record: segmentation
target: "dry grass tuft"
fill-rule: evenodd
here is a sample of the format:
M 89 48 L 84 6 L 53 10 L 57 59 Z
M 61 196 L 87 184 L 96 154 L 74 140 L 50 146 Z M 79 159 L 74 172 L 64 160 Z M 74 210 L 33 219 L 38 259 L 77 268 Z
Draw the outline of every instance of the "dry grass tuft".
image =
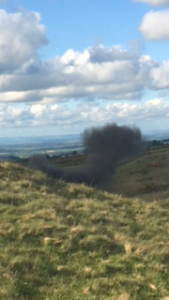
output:
M 130 295 L 128 293 L 124 293 L 120 295 L 117 299 L 118 300 L 129 300 L 130 299 Z
M 125 250 L 127 255 L 131 254 L 132 250 L 132 246 L 131 243 L 126 242 L 124 245 Z

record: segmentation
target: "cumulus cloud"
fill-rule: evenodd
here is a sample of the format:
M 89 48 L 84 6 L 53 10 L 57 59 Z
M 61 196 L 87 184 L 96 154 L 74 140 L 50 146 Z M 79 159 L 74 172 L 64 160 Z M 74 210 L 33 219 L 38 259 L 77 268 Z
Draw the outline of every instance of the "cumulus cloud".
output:
M 169 4 L 169 0 L 133 0 L 136 2 L 141 2 L 155 6 L 163 6 L 164 4 L 164 6 Z
M 8 13 L 4 10 L 0 10 L 0 30 L 1 34 L 0 43 L 0 73 L 6 73 L 13 70 L 17 69 L 24 63 L 30 60 L 34 59 L 34 60 L 38 58 L 37 52 L 39 48 L 47 44 L 47 39 L 45 36 L 45 26 L 40 23 L 40 15 L 35 12 L 30 12 L 28 11 L 24 12 Z
M 1 34 L 0 45 L 0 103 L 40 103 L 46 105 L 60 102 L 65 103 L 70 100 L 81 100 L 90 101 L 90 99 L 113 100 L 139 100 L 147 89 L 160 89 L 168 88 L 168 75 L 169 63 L 158 64 L 149 56 L 141 55 L 137 46 L 127 50 L 120 46 L 105 47 L 100 45 L 89 47 L 80 52 L 69 49 L 61 56 L 56 56 L 49 60 L 42 60 L 38 54 L 38 50 L 46 44 L 47 40 L 45 36 L 45 26 L 40 23 L 40 14 L 33 12 L 19 12 L 10 14 L 3 10 L 0 10 L 0 30 Z M 165 79 L 162 83 L 161 78 Z
M 114 100 L 137 99 L 141 97 L 149 83 L 149 77 L 151 68 L 156 64 L 149 56 L 141 56 L 135 52 L 123 49 L 119 46 L 114 46 L 107 48 L 100 46 L 94 47 L 90 47 L 81 52 L 77 52 L 71 49 L 67 51 L 61 56 L 55 57 L 49 61 L 43 62 L 37 59 L 32 59 L 25 61 L 12 73 L 3 73 L 0 77 L 0 101 L 7 101 L 21 102 L 41 101 L 47 103 L 59 101 L 66 101 L 70 99 L 81 99 L 93 97 L 99 99 L 110 99 Z
M 148 12 L 143 18 L 143 19 L 139 28 L 140 31 L 143 35 L 146 40 L 157 41 L 162 41 L 160 40 L 169 41 L 169 10 L 165 10 L 163 11 L 155 11 L 157 12 L 152 11 Z
M 121 61 L 128 61 L 139 58 L 138 57 L 138 45 L 136 45 L 136 51 L 125 50 L 120 46 L 119 45 L 109 48 L 105 48 L 102 46 L 98 46 L 92 47 L 88 49 L 88 55 L 85 56 L 88 58 L 90 58 L 90 61 L 96 63 L 100 63 L 111 62 L 116 60 Z
M 88 126 L 104 124 L 110 122 L 119 122 L 123 124 L 132 124 L 140 122 L 151 122 L 159 120 L 169 119 L 169 103 L 161 99 L 157 98 L 158 99 L 153 99 L 142 104 L 137 104 L 120 102 L 110 103 L 103 107 L 102 105 L 90 105 L 90 111 L 88 105 L 84 103 L 84 102 L 71 109 L 66 106 L 62 106 L 54 104 L 51 105 L 35 104 L 31 106 L 17 107 L 14 108 L 11 104 L 0 104 L 0 124 L 1 128 L 29 128 L 46 127 L 53 126 L 56 130 L 58 127 L 65 128 L 69 127 L 72 130 L 77 127 L 78 129 Z
M 169 87 L 169 61 L 163 61 L 162 64 L 157 67 L 153 68 L 151 71 L 151 78 L 153 79 L 154 83 L 154 87 L 157 89 L 168 89 Z

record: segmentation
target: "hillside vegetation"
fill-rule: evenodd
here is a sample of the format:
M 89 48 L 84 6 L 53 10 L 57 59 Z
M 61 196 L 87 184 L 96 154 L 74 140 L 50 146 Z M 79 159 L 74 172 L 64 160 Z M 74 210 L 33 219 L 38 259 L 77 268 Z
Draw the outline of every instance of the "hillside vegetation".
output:
M 169 145 L 164 146 L 151 148 L 143 153 L 143 154 L 136 158 L 133 157 L 128 159 L 124 159 L 118 162 L 116 169 L 112 177 L 112 182 L 107 186 L 107 190 L 114 193 L 123 195 L 129 197 L 137 197 L 137 196 L 145 198 L 147 193 L 149 200 L 154 198 L 153 194 L 159 194 L 160 198 L 162 193 L 164 197 L 169 196 Z M 53 157 L 49 159 L 49 163 L 58 165 L 69 170 L 74 168 L 75 169 L 79 167 L 84 165 L 86 160 L 86 155 L 75 155 L 77 156 L 63 157 Z
M 134 159 L 125 164 L 122 164 L 118 166 L 114 177 L 112 183 L 112 191 L 116 193 L 121 193 L 126 196 L 134 196 L 148 194 L 150 195 L 147 197 L 153 199 L 153 193 L 161 193 L 169 195 L 168 191 L 169 189 L 169 148 L 168 146 L 156 148 L 146 151 L 143 155 L 136 159 Z
M 29 170 L 18 164 L 4 163 L 0 165 L 1 180 L 0 185 L 0 211 L 1 215 L 0 230 L 0 299 L 5 300 L 112 300 L 142 300 L 169 299 L 169 269 L 169 203 L 168 199 L 149 201 L 143 201 L 136 198 L 128 198 L 96 190 L 83 185 L 69 184 L 59 181 L 50 179 L 40 172 Z

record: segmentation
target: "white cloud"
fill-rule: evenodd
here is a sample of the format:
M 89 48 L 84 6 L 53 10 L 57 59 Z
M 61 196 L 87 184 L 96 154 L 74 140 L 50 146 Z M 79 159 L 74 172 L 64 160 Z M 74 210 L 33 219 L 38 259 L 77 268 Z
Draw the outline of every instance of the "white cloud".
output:
M 66 128 L 67 126 L 73 130 L 73 128 L 78 127 L 78 131 L 87 126 L 99 125 L 111 122 L 116 122 L 124 124 L 132 124 L 142 122 L 155 122 L 166 119 L 169 123 L 169 103 L 161 99 L 157 98 L 158 99 L 153 99 L 142 104 L 138 104 L 118 102 L 108 104 L 104 107 L 98 104 L 96 105 L 91 103 L 90 107 L 86 104 L 84 102 L 71 109 L 66 106 L 50 105 L 41 105 L 43 104 L 20 107 L 15 107 L 6 104 L 0 105 L 0 127 L 5 129 L 8 128 L 27 128 L 32 129 L 51 126 L 57 130 L 57 128 L 62 127 Z
M 136 2 L 141 2 L 155 6 L 159 6 L 168 5 L 169 4 L 169 0 L 133 0 Z
M 108 48 L 101 46 L 87 48 L 82 52 L 76 52 L 70 48 L 63 56 L 54 58 L 49 61 L 43 62 L 36 59 L 32 59 L 23 63 L 14 73 L 3 73 L 0 77 L 0 101 L 7 101 L 22 102 L 41 101 L 46 102 L 66 101 L 70 99 L 79 99 L 93 97 L 93 98 L 110 99 L 114 100 L 137 99 L 141 97 L 145 89 L 149 83 L 150 71 L 155 64 L 151 58 L 147 56 L 141 56 L 131 51 L 122 49 L 119 45 Z
M 156 12 L 152 11 L 144 15 L 143 19 L 139 28 L 140 31 L 143 35 L 146 40 L 158 41 L 162 40 L 167 41 L 169 41 L 169 10 L 166 10 L 162 11 L 158 11 Z
M 151 71 L 151 78 L 153 79 L 154 83 L 154 87 L 157 89 L 165 89 L 169 88 L 169 61 L 164 61 L 162 64 L 157 67 L 153 68 Z
M 44 25 L 40 24 L 40 14 L 33 12 L 19 12 L 11 14 L 8 13 L 4 10 L 0 10 L 0 30 L 1 34 L 0 41 L 0 73 L 5 73 L 18 68 L 25 62 L 31 59 L 37 59 L 37 50 L 41 47 L 47 44 L 47 39 L 45 36 L 45 29 Z
M 101 45 L 86 48 L 83 52 L 79 52 L 69 49 L 61 56 L 57 56 L 50 60 L 46 61 L 42 61 L 38 55 L 38 49 L 47 43 L 45 35 L 45 27 L 40 22 L 40 15 L 34 12 L 22 12 L 10 14 L 0 9 L 0 30 L 1 34 L 0 45 L 0 103 L 26 103 L 43 104 L 47 105 L 53 103 L 61 102 L 65 103 L 71 99 L 87 101 L 91 99 L 114 100 L 139 100 L 147 89 L 160 89 L 169 88 L 168 81 L 169 67 L 169 63 L 158 64 L 149 57 L 140 55 L 138 47 L 127 50 L 118 45 L 107 48 Z

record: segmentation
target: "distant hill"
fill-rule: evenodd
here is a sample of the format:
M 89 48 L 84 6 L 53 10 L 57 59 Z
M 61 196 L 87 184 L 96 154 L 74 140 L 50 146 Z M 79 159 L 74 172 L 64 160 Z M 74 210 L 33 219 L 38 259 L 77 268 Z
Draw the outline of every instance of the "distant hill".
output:
M 46 136 L 39 136 L 17 137 L 0 137 L 0 145 L 13 145 L 38 144 L 51 143 L 75 141 L 81 141 L 81 135 L 79 134 L 70 134 L 66 135 L 62 135 Z M 143 136 L 144 136 L 148 139 L 152 140 L 153 139 L 157 139 L 161 140 L 162 139 L 169 138 L 169 130 L 153 130 L 151 131 L 143 132 Z
M 162 140 L 168 138 L 169 138 L 169 130 L 151 130 L 153 131 L 148 131 L 145 133 L 142 134 L 148 139 L 151 140 L 155 139 L 160 140 Z

